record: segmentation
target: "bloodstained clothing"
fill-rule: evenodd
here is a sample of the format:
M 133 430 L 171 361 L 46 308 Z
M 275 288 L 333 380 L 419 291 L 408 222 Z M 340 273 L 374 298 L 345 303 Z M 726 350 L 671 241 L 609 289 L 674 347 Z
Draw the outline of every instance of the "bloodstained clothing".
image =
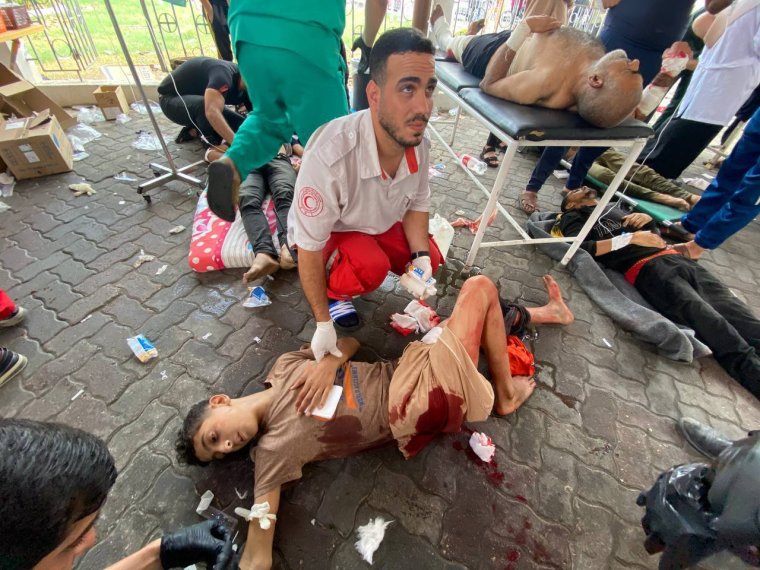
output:
M 260 496 L 286 483 L 300 479 L 304 464 L 325 459 L 346 457 L 388 443 L 395 438 L 405 458 L 412 458 L 440 432 L 459 432 L 463 421 L 484 421 L 492 410 L 494 398 L 492 386 L 478 371 L 458 338 L 444 325 L 439 338 L 432 344 L 414 342 L 408 345 L 400 361 L 371 363 L 348 361 L 336 374 L 336 383 L 345 389 L 332 420 L 321 421 L 313 417 L 296 415 L 295 404 L 299 390 L 290 389 L 315 361 L 310 348 L 284 354 L 275 363 L 267 379 L 274 393 L 271 406 L 262 420 L 261 430 L 263 434 L 250 453 L 255 465 L 255 497 Z
M 394 369 L 393 362 L 368 363 L 347 361 L 336 374 L 336 384 L 343 386 L 343 393 L 332 420 L 322 421 L 310 416 L 297 415 L 295 403 L 300 389 L 290 389 L 306 372 L 308 367 L 314 365 L 314 357 L 311 349 L 305 348 L 299 351 L 284 354 L 277 359 L 266 381 L 273 391 L 272 402 L 262 421 L 262 435 L 256 445 L 251 448 L 251 456 L 255 465 L 255 496 L 260 496 L 285 483 L 300 479 L 304 464 L 320 460 L 345 457 L 389 442 L 393 440 L 388 421 L 388 389 Z
M 484 421 L 490 415 L 494 401 L 493 387 L 480 373 L 457 336 L 443 324 L 440 336 L 433 344 L 414 342 L 407 346 L 395 372 L 390 386 L 389 401 L 390 427 L 401 451 L 407 459 L 415 456 L 439 433 L 459 432 L 464 421 Z

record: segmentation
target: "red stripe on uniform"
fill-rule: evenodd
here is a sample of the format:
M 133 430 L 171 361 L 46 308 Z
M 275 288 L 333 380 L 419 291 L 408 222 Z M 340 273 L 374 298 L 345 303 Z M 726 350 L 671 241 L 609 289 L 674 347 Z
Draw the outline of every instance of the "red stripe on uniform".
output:
M 418 164 L 415 151 L 413 147 L 407 147 L 405 151 L 406 160 L 408 165 L 409 171 L 412 175 L 413 174 L 418 172 Z

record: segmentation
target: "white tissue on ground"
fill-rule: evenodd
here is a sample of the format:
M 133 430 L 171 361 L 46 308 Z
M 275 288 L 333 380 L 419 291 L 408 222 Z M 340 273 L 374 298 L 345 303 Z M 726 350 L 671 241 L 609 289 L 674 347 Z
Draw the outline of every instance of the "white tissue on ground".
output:
M 489 436 L 481 432 L 474 432 L 469 440 L 469 444 L 475 454 L 483 461 L 487 463 L 491 462 L 495 453 L 495 446 Z
M 371 519 L 367 524 L 360 527 L 356 530 L 360 538 L 354 544 L 364 560 L 370 564 L 373 564 L 373 556 L 383 539 L 386 528 L 394 521 L 386 521 L 380 516 L 375 519 Z

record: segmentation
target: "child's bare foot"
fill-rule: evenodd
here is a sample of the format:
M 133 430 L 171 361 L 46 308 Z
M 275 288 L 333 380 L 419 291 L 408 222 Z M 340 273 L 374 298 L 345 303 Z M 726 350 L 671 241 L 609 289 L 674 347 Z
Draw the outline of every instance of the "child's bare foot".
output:
M 480 19 L 470 22 L 468 27 L 467 34 L 468 36 L 472 35 L 476 35 L 484 28 L 485 24 L 485 19 Z
M 280 268 L 280 265 L 276 259 L 265 253 L 260 253 L 255 256 L 254 261 L 251 267 L 243 276 L 243 281 L 246 283 L 261 277 L 272 274 Z
M 549 274 L 543 277 L 544 286 L 547 292 L 549 299 L 548 303 L 541 307 L 535 309 L 529 308 L 530 315 L 532 324 L 551 324 L 570 325 L 574 320 L 574 315 L 565 302 L 558 284 Z
M 496 391 L 496 404 L 494 410 L 497 415 L 505 415 L 515 412 L 531 395 L 536 387 L 536 381 L 531 377 L 517 376 L 513 376 L 511 380 L 514 388 L 514 397 L 508 398 L 499 395 L 499 390 Z
M 430 20 L 431 25 L 435 23 L 439 18 L 444 16 L 444 12 L 440 4 L 437 4 L 434 8 L 431 13 Z

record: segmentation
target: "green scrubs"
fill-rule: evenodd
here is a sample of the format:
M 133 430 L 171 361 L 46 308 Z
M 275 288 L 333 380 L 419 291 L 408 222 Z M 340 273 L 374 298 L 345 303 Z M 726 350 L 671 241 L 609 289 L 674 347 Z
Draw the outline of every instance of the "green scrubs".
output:
M 302 144 L 306 143 L 313 132 L 324 123 L 349 112 L 344 82 L 346 66 L 341 54 L 341 38 L 345 25 L 345 0 L 292 0 L 286 4 L 269 0 L 231 0 L 228 19 L 233 46 L 243 79 L 248 87 L 253 109 L 236 133 L 233 143 L 226 154 L 233 160 L 242 178 L 248 173 L 270 161 L 277 153 L 282 143 L 290 140 L 293 133 L 297 133 Z

